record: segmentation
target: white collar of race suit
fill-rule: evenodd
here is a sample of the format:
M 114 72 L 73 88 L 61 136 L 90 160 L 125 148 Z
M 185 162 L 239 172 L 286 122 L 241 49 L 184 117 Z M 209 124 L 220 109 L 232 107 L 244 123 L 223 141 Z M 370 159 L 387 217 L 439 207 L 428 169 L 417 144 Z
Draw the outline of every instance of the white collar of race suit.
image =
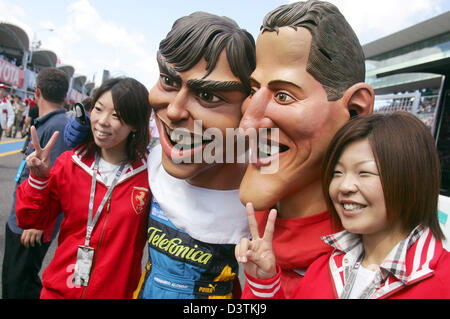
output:
M 239 242 L 241 238 L 249 236 L 248 222 L 245 208 L 239 198 L 239 189 L 223 191 L 209 189 L 193 186 L 188 183 L 184 180 L 175 178 L 166 172 L 161 162 L 162 150 L 159 144 L 151 150 L 148 160 L 149 182 L 152 194 L 164 213 L 176 227 L 186 232 L 193 238 L 204 242 L 216 244 L 235 244 Z

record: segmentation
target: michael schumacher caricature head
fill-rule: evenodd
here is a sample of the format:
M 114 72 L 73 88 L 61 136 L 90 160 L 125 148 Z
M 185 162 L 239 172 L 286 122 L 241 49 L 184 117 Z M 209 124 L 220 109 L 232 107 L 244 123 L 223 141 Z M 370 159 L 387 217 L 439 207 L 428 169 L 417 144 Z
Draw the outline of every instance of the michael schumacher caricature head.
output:
M 250 77 L 251 93 L 242 106 L 243 117 L 240 126 L 243 130 L 266 128 L 279 128 L 279 149 L 263 155 L 264 159 L 249 164 L 240 187 L 240 196 L 243 203 L 252 202 L 257 210 L 267 209 L 284 200 L 302 205 L 302 209 L 311 210 L 307 214 L 317 213 L 326 209 L 320 186 L 320 169 L 323 156 L 329 142 L 337 130 L 353 116 L 372 112 L 374 91 L 365 82 L 365 63 L 363 51 L 355 34 L 343 16 L 335 6 L 327 2 L 314 0 L 281 6 L 266 15 L 256 45 L 256 68 Z M 261 174 L 261 168 L 278 160 L 278 171 L 274 174 Z

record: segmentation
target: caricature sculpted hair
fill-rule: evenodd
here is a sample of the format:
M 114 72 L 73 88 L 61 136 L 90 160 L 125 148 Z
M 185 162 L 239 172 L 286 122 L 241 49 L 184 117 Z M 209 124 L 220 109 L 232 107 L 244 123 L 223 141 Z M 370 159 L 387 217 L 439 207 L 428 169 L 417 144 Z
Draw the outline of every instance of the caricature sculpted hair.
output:
M 149 142 L 149 131 L 150 105 L 148 101 L 148 91 L 143 84 L 132 78 L 111 78 L 104 82 L 95 92 L 92 102 L 93 108 L 100 97 L 107 92 L 111 91 L 115 111 L 123 123 L 133 127 L 136 131 L 129 134 L 126 144 L 126 154 L 128 163 L 133 163 L 140 159 L 144 159 L 147 146 Z
M 303 27 L 309 30 L 312 36 L 311 50 L 307 65 L 307 71 L 324 87 L 329 101 L 334 101 L 340 99 L 348 88 L 357 83 L 365 81 L 365 60 L 363 51 L 359 41 L 353 30 L 336 6 L 328 2 L 312 0 L 305 2 L 298 2 L 281 6 L 266 15 L 261 28 L 262 32 L 278 32 L 279 28 L 288 26 L 294 28 Z
M 36 86 L 41 92 L 43 98 L 48 101 L 52 103 L 60 104 L 64 103 L 65 98 L 69 87 L 69 78 L 65 72 L 59 69 L 55 68 L 46 68 L 40 71 L 36 79 Z
M 384 195 L 388 221 L 390 225 L 400 221 L 403 230 L 411 231 L 420 224 L 428 226 L 436 238 L 443 240 L 444 236 L 439 224 L 437 210 L 438 199 L 440 190 L 440 163 L 433 136 L 423 122 L 410 113 L 402 111 L 390 114 L 374 114 L 357 117 L 350 120 L 338 131 L 331 142 L 326 154 L 323 166 L 322 189 L 332 220 L 338 228 L 343 227 L 329 195 L 329 187 L 332 179 L 335 166 L 346 147 L 353 142 L 368 138 L 377 164 Z
M 173 63 L 176 71 L 181 72 L 187 71 L 193 67 L 204 57 L 207 62 L 207 73 L 205 77 L 211 73 L 214 69 L 221 53 L 225 49 L 230 67 L 233 74 L 239 78 L 243 84 L 248 94 L 250 93 L 249 77 L 255 68 L 255 44 L 253 36 L 245 30 L 240 28 L 232 19 L 203 12 L 196 12 L 175 21 L 171 30 L 165 39 L 161 41 L 158 54 L 162 55 L 168 63 Z

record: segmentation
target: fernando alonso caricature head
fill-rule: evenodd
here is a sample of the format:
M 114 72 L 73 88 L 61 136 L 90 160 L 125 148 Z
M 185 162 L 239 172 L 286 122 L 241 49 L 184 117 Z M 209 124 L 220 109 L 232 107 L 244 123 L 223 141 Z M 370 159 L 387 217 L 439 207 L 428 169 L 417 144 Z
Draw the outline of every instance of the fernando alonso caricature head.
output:
M 240 196 L 243 203 L 252 202 L 257 210 L 269 209 L 279 202 L 279 214 L 284 218 L 309 216 L 325 210 L 326 206 L 321 193 L 320 179 L 322 159 L 329 142 L 337 130 L 352 116 L 370 113 L 373 107 L 374 90 L 365 82 L 365 63 L 362 48 L 355 34 L 345 19 L 336 7 L 329 3 L 315 0 L 281 6 L 266 15 L 256 46 L 256 68 L 250 77 L 251 93 L 242 106 L 243 117 L 240 126 L 243 130 L 265 128 L 279 128 L 279 151 L 268 154 L 264 160 L 249 164 L 240 187 Z M 278 160 L 278 171 L 274 174 L 262 174 L 260 162 L 266 165 Z
M 165 39 L 161 41 L 157 58 L 160 71 L 160 78 L 149 94 L 149 100 L 156 114 L 155 119 L 159 132 L 162 149 L 162 162 L 165 169 L 172 176 L 186 180 L 192 185 L 215 189 L 225 189 L 238 188 L 245 167 L 241 165 L 216 162 L 207 164 L 203 159 L 200 163 L 194 160 L 196 153 L 201 152 L 213 141 L 209 138 L 199 137 L 195 126 L 201 121 L 201 134 L 209 128 L 217 129 L 225 136 L 226 128 L 238 128 L 241 117 L 241 103 L 250 92 L 249 77 L 255 66 L 255 46 L 253 36 L 241 28 L 231 19 L 202 12 L 195 12 L 176 21 Z M 188 143 L 174 139 L 173 130 L 184 129 L 192 138 Z M 225 148 L 220 145 L 221 151 L 225 152 Z M 177 148 L 182 144 L 182 152 Z

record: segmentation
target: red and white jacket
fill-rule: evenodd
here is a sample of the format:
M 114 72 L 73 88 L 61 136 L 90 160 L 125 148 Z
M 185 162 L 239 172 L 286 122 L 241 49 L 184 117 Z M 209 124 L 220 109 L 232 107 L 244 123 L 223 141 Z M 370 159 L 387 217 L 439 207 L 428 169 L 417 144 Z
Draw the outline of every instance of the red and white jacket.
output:
M 303 280 L 303 276 L 310 265 L 322 255 L 326 255 L 334 249 L 322 241 L 321 237 L 329 234 L 333 232 L 333 228 L 328 210 L 307 217 L 286 219 L 280 218 L 276 219 L 272 243 L 277 263 L 280 267 L 281 272 L 280 276 L 284 295 L 289 298 L 298 284 Z M 258 225 L 258 229 L 261 237 L 263 236 L 267 222 L 269 211 L 256 211 L 255 215 Z M 247 283 L 243 292 L 243 296 L 249 295 Z
M 64 216 L 61 226 L 54 258 L 43 274 L 43 288 L 40 298 L 132 298 L 132 293 L 137 287 L 141 272 L 141 261 L 146 239 L 146 228 L 151 194 L 149 189 L 146 157 L 133 166 L 127 164 L 93 231 L 90 244 L 95 250 L 89 283 L 87 287 L 75 287 L 72 281 L 78 246 L 83 245 L 85 241 L 94 158 L 88 150 L 88 146 L 85 144 L 60 155 L 52 168 L 49 179 L 38 178 L 32 175 L 17 188 L 16 214 L 20 228 L 47 229 L 62 211 Z M 94 215 L 107 190 L 100 173 L 97 177 L 97 183 L 94 201 Z
M 390 253 L 380 267 L 375 276 L 374 284 L 376 288 L 373 294 L 367 297 L 373 299 L 421 299 L 450 298 L 450 253 L 444 249 L 441 242 L 435 238 L 427 227 L 418 226 L 407 238 L 399 243 Z M 346 281 L 345 275 L 349 269 L 353 268 L 363 248 L 360 236 L 344 231 L 333 235 L 326 236 L 322 239 L 336 249 L 332 252 L 317 259 L 308 269 L 303 279 L 293 292 L 291 298 L 298 299 L 338 299 L 343 292 Z M 242 298 L 267 298 L 280 299 L 285 298 L 280 279 L 280 270 L 278 266 L 278 274 L 273 278 L 265 280 L 258 279 L 246 274 L 249 288 L 248 293 Z

